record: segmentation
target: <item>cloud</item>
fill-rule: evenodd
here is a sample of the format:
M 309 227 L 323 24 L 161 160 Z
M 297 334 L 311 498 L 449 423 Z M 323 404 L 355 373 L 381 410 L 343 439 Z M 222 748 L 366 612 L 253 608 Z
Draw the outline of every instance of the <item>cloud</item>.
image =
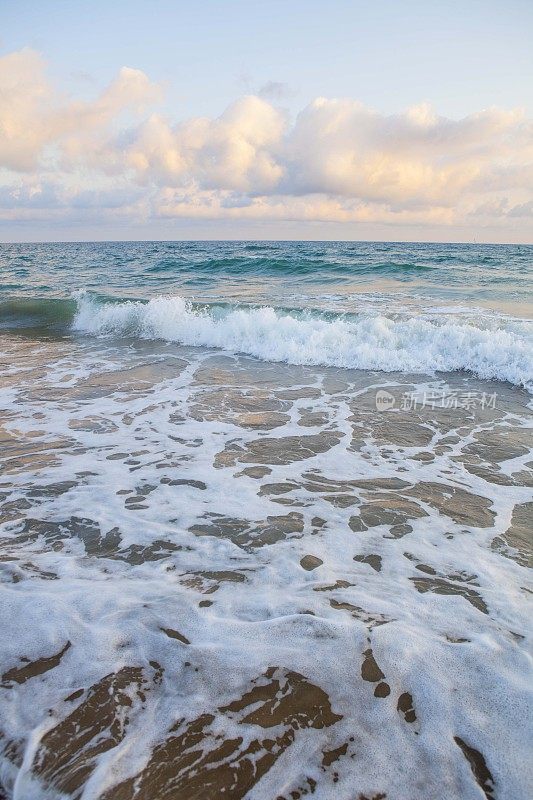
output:
M 320 97 L 302 111 L 287 139 L 287 160 L 290 166 L 285 190 L 298 194 L 321 192 L 342 197 L 351 197 L 406 208 L 417 206 L 453 206 L 470 193 L 480 189 L 484 178 L 488 184 L 495 170 L 523 164 L 525 157 L 531 158 L 531 124 L 526 122 L 520 112 L 503 112 L 495 109 L 475 114 L 458 121 L 438 117 L 428 105 L 414 107 L 399 115 L 384 116 L 351 100 L 328 100 Z M 526 150 L 529 135 L 529 155 Z
M 283 139 L 285 124 L 283 115 L 264 100 L 254 96 L 247 96 L 238 100 L 227 108 L 217 119 L 195 118 L 173 127 L 159 116 L 153 116 L 140 126 L 133 140 L 125 152 L 126 162 L 144 182 L 151 181 L 164 186 L 180 185 L 185 182 L 195 181 L 200 188 L 230 189 L 239 192 L 267 193 L 275 189 L 282 175 L 282 166 L 276 161 L 275 153 Z
M 44 77 L 44 65 L 40 56 L 33 51 L 25 49 L 18 52 L 12 53 L 0 59 L 0 166 L 22 171 L 36 168 L 44 143 L 53 137 L 54 131 L 48 116 L 47 103 L 49 96 L 49 88 Z
M 34 209 L 44 216 L 48 204 L 51 214 L 96 214 L 99 206 L 131 220 L 172 219 L 286 220 L 395 225 L 493 227 L 525 231 L 531 211 L 533 176 L 533 123 L 519 110 L 486 109 L 457 120 L 442 117 L 428 104 L 417 105 L 399 114 L 385 115 L 352 99 L 317 98 L 292 119 L 275 104 L 285 92 L 283 85 L 267 84 L 258 94 L 240 97 L 218 116 L 173 120 L 153 108 L 161 101 L 161 89 L 141 71 L 125 67 L 92 101 L 81 102 L 61 94 L 48 81 L 44 62 L 37 52 L 27 49 L 0 58 L 0 165 L 4 170 L 0 216 L 16 217 L 17 207 L 27 220 Z
M 109 127 L 124 112 L 142 113 L 146 107 L 161 98 L 161 90 L 139 70 L 123 67 L 108 87 L 93 102 L 82 102 L 63 97 L 47 80 L 44 61 L 40 55 L 31 49 L 26 48 L 0 58 L 0 167 L 20 172 L 35 171 L 44 165 L 48 147 L 61 148 L 64 156 L 84 156 L 109 135 Z

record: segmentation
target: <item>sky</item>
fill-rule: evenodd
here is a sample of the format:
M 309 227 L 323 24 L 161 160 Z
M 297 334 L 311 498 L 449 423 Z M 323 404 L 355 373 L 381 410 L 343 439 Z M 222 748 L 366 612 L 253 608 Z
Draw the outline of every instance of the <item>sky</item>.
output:
M 135 239 L 357 239 L 445 241 L 533 242 L 533 4 L 530 0 L 426 0 L 366 2 L 342 0 L 217 0 L 67 1 L 59 0 L 0 0 L 0 241 Z

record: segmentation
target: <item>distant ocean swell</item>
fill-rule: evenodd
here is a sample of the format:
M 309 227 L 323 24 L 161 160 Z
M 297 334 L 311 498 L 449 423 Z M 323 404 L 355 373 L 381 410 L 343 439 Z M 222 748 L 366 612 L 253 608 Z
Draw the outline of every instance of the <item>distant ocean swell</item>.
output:
M 438 265 L 410 262 L 381 261 L 369 267 L 366 263 L 358 264 L 352 262 L 348 264 L 312 255 L 300 260 L 283 256 L 274 257 L 269 252 L 263 256 L 256 254 L 253 258 L 240 256 L 202 259 L 193 265 L 197 273 L 236 275 L 240 274 L 253 276 L 282 274 L 287 275 L 312 276 L 318 280 L 322 279 L 324 274 L 336 273 L 349 278 L 359 274 L 370 274 L 374 277 L 408 273 L 426 272 L 435 269 Z M 190 262 L 185 259 L 167 258 L 160 261 L 146 269 L 146 273 L 156 273 L 169 272 L 176 275 L 191 268 Z
M 136 336 L 149 339 L 159 339 L 191 346 L 216 347 L 228 352 L 249 354 L 262 360 L 302 365 L 317 365 L 393 372 L 426 373 L 466 370 L 483 379 L 496 379 L 523 386 L 533 393 L 533 323 L 502 318 L 497 326 L 478 323 L 415 316 L 390 318 L 381 314 L 331 318 L 287 313 L 268 307 L 221 308 L 206 306 L 196 308 L 181 296 L 160 296 L 145 302 L 100 303 L 83 293 L 78 299 L 72 327 L 75 331 L 97 335 Z

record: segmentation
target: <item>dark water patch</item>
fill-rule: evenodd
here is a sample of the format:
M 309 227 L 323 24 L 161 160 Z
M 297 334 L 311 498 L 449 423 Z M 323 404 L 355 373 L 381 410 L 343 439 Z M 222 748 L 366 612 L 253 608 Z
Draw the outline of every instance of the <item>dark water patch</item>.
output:
M 275 515 L 267 516 L 265 520 L 253 521 L 242 518 L 227 517 L 221 514 L 211 512 L 205 515 L 206 521 L 198 523 L 190 527 L 190 532 L 197 536 L 211 536 L 227 539 L 246 551 L 252 552 L 258 548 L 268 545 L 272 545 L 295 534 L 301 534 L 304 528 L 304 522 L 301 513 L 294 512 L 284 515 Z
M 409 521 L 419 519 L 428 516 L 426 511 L 415 502 L 395 492 L 381 494 L 377 493 L 371 496 L 369 501 L 359 505 L 358 514 L 350 517 L 349 526 L 355 532 L 364 532 L 370 528 L 385 525 L 390 526 L 390 534 L 394 539 L 411 531 L 411 526 L 405 527 Z
M 148 562 L 160 561 L 167 558 L 177 552 L 187 549 L 170 541 L 160 539 L 156 539 L 149 545 L 143 545 L 133 544 L 124 550 L 115 553 L 111 556 L 118 560 L 124 561 L 133 566 L 138 566 Z
M 39 676 L 58 666 L 63 656 L 71 648 L 71 642 L 67 641 L 63 648 L 57 653 L 51 656 L 42 658 L 32 661 L 26 658 L 20 658 L 24 665 L 7 670 L 1 677 L 1 686 L 8 688 L 15 684 L 22 684 L 31 678 Z
M 300 560 L 300 564 L 305 571 L 311 571 L 319 567 L 324 563 L 320 558 L 309 554 L 305 556 Z
M 182 634 L 180 632 L 170 628 L 160 628 L 169 638 L 174 639 L 179 641 L 183 644 L 188 645 L 190 644 L 190 640 L 188 639 Z
M 218 467 L 234 466 L 237 462 L 244 463 L 275 465 L 286 465 L 296 461 L 306 460 L 312 458 L 316 455 L 327 451 L 339 443 L 342 435 L 327 431 L 316 435 L 292 436 L 281 438 L 270 438 L 258 439 L 242 445 L 235 443 L 228 444 L 223 451 L 217 454 L 214 465 Z
M 476 781 L 479 785 L 486 796 L 487 800 L 495 800 L 496 796 L 494 792 L 495 786 L 493 777 L 487 766 L 484 756 L 477 750 L 467 744 L 464 740 L 455 735 L 454 740 L 462 751 L 469 764 Z
M 402 714 L 406 722 L 411 723 L 415 722 L 417 718 L 414 707 L 412 695 L 408 692 L 404 692 L 399 696 L 397 703 L 397 711 Z
M 496 537 L 492 544 L 492 548 L 504 555 L 515 560 L 520 564 L 527 567 L 533 567 L 533 502 L 528 502 L 515 505 L 512 515 L 511 524 L 502 537 Z
M 374 571 L 379 572 L 381 571 L 382 561 L 382 557 L 377 554 L 370 554 L 368 555 L 356 555 L 353 560 L 357 562 L 369 565 Z
M 52 521 L 33 518 L 26 518 L 22 523 L 18 524 L 10 531 L 10 535 L 3 537 L 0 541 L 1 548 L 17 548 L 32 543 L 42 542 L 44 546 L 59 550 L 63 548 L 66 541 L 73 538 L 77 538 L 84 542 L 88 553 L 93 554 L 99 553 L 101 548 L 105 550 L 107 546 L 116 544 L 116 540 L 111 531 L 108 537 L 102 537 L 99 524 L 88 518 L 73 517 L 60 521 Z
M 377 698 L 383 699 L 389 696 L 391 690 L 389 684 L 383 681 L 376 685 L 374 692 L 374 696 Z
M 32 562 L 19 560 L 9 556 L 7 557 L 0 557 L 0 581 L 4 583 L 8 582 L 17 583 L 29 579 L 52 580 L 58 580 L 59 576 L 54 572 L 40 568 Z
M 378 626 L 388 623 L 392 620 L 384 615 L 377 613 L 368 612 L 364 609 L 351 603 L 331 598 L 329 602 L 332 609 L 350 612 L 351 616 L 355 619 L 360 621 L 365 624 L 369 631 Z M 337 581 L 335 585 L 328 587 L 320 588 L 316 588 L 316 591 L 331 591 L 340 588 L 346 588 L 352 584 L 342 581 Z
M 154 748 L 147 764 L 141 772 L 114 787 L 103 795 L 102 800 L 155 800 L 188 800 L 192 798 L 227 797 L 233 800 L 242 800 L 305 730 L 329 728 L 343 718 L 333 712 L 328 694 L 298 673 L 278 668 L 269 668 L 263 676 L 252 681 L 251 686 L 243 695 L 228 704 L 203 714 L 193 720 L 179 720 L 169 732 L 165 741 Z M 234 725 L 243 727 L 243 735 L 235 734 L 230 738 L 217 733 L 224 717 L 231 719 Z M 255 736 L 247 736 L 248 729 Z
M 364 680 L 370 682 L 378 682 L 386 677 L 379 667 L 375 659 L 371 648 L 368 648 L 363 654 L 364 658 L 361 669 L 361 675 Z
M 49 785 L 58 791 L 79 796 L 80 790 L 89 778 L 96 766 L 98 757 L 116 747 L 124 738 L 135 710 L 139 710 L 149 686 L 141 667 L 124 667 L 116 673 L 108 675 L 89 689 L 86 699 L 68 716 L 45 734 L 40 741 L 32 766 L 33 771 L 44 785 Z
M 488 498 L 473 494 L 462 488 L 434 482 L 421 482 L 411 489 L 406 491 L 407 494 L 414 496 L 436 509 L 442 514 L 449 517 L 456 523 L 484 528 L 493 526 L 496 515 L 491 509 L 492 503 Z
M 489 614 L 487 605 L 479 593 L 468 586 L 462 585 L 439 577 L 423 578 L 413 577 L 409 579 L 414 583 L 417 590 L 421 593 L 429 592 L 441 595 L 462 597 L 470 603 L 475 608 L 485 614 Z

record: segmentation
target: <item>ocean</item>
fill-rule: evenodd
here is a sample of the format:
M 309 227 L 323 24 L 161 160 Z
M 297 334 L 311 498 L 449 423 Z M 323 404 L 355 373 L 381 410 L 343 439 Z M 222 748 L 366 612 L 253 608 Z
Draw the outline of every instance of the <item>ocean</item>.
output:
M 531 714 L 533 710 L 532 608 L 533 506 L 533 246 L 346 242 L 114 242 L 0 245 L 0 794 L 9 800 L 364 800 L 525 800 L 533 794 Z

